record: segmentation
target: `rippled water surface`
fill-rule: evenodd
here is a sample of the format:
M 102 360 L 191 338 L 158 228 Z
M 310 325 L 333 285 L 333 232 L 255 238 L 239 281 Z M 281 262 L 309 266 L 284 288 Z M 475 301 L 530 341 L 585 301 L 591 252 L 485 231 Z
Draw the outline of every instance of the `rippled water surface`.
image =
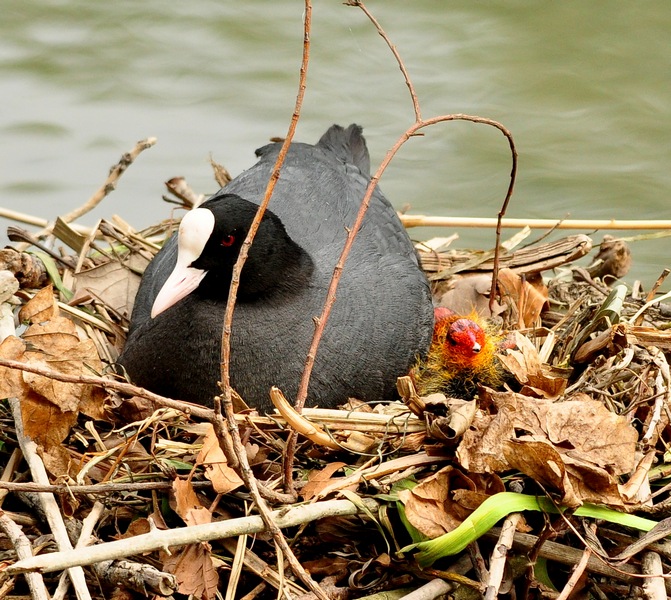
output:
M 105 178 L 108 168 L 141 137 L 156 136 L 159 144 L 142 155 L 123 177 L 117 189 L 84 223 L 116 213 L 140 228 L 166 216 L 170 208 L 161 201 L 164 180 L 183 174 L 197 191 L 216 191 L 208 163 L 210 153 L 235 174 L 254 163 L 253 150 L 272 136 L 284 136 L 294 106 L 302 46 L 303 2 L 126 1 L 110 2 L 5 0 L 0 21 L 0 206 L 51 218 L 83 203 Z M 420 97 L 424 117 L 448 113 L 471 113 L 498 120 L 513 132 L 520 156 L 519 175 L 509 217 L 670 219 L 671 163 L 671 5 L 665 0 L 637 3 L 624 0 L 529 3 L 506 0 L 497 2 L 371 0 L 369 6 L 399 48 Z M 331 122 L 363 124 L 375 165 L 414 118 L 406 87 L 391 53 L 360 10 L 335 1 L 314 1 L 311 59 L 307 93 L 296 139 L 314 142 Z M 382 178 L 383 189 L 396 206 L 410 204 L 414 212 L 462 216 L 495 216 L 506 191 L 511 160 L 505 139 L 495 129 L 468 123 L 449 123 L 409 141 Z M 633 273 L 649 286 L 669 260 L 668 239 L 635 243 Z M 488 248 L 494 243 L 492 231 L 460 230 L 460 246 Z M 413 231 L 416 238 L 452 232 L 434 229 Z

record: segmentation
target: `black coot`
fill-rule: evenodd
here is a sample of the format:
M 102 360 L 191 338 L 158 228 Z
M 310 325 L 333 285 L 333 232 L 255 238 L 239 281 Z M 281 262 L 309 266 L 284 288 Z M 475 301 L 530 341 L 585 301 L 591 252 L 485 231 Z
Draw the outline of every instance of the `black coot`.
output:
M 276 384 L 291 399 L 295 398 L 314 329 L 313 318 L 320 314 L 331 275 L 370 179 L 368 150 L 359 126 L 352 125 L 345 129 L 334 124 L 315 145 L 292 143 L 276 188 L 242 272 L 232 331 L 230 376 L 232 385 L 248 404 L 263 410 L 270 409 L 269 388 Z M 146 269 L 137 295 L 126 345 L 119 360 L 133 382 L 162 395 L 208 405 L 219 391 L 221 333 L 232 268 L 265 189 L 280 146 L 272 143 L 257 151 L 260 161 L 184 218 L 179 233 L 171 238 Z M 419 355 L 426 352 L 432 336 L 433 312 L 429 288 L 409 238 L 388 200 L 377 190 L 345 266 L 336 301 L 319 348 L 309 390 L 308 404 L 331 408 L 353 396 L 368 401 L 393 398 L 397 376 L 405 374 Z

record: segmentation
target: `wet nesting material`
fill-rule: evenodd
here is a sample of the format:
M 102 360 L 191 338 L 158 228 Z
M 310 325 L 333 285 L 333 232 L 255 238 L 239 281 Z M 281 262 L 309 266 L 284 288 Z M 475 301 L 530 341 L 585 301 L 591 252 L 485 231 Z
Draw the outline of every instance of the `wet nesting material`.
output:
M 608 597 L 617 597 L 646 567 L 641 560 L 644 551 L 655 550 L 667 572 L 671 554 L 653 537 L 640 542 L 638 528 L 668 516 L 670 385 L 668 307 L 652 289 L 638 291 L 571 264 L 592 249 L 587 236 L 571 236 L 550 244 L 536 243 L 516 252 L 514 239 L 502 258 L 497 299 L 490 303 L 492 254 L 440 248 L 431 242 L 417 246 L 438 304 L 467 316 L 475 306 L 489 336 L 497 340 L 490 361 L 498 376 L 463 388 L 435 386 L 422 395 L 411 377 L 400 380 L 399 389 L 405 401 L 372 408 L 353 401 L 342 411 L 309 410 L 300 418 L 287 408 L 273 415 L 240 414 L 238 423 L 252 472 L 269 494 L 271 508 L 282 508 L 282 465 L 290 426 L 300 431 L 293 477 L 299 500 L 319 504 L 343 496 L 356 501 L 348 515 L 327 516 L 286 532 L 300 562 L 331 596 L 358 598 L 374 592 L 416 587 L 451 568 L 463 577 L 455 585 L 481 589 L 487 582 L 458 544 L 416 553 L 409 543 L 456 533 L 463 522 L 478 533 L 478 546 L 486 561 L 494 561 L 492 525 L 507 515 L 497 515 L 484 530 L 471 521 L 484 501 L 500 493 L 503 507 L 513 492 L 524 498 L 546 497 L 571 511 L 564 517 L 582 532 L 581 517 L 596 528 L 603 563 L 619 554 L 628 554 L 627 568 L 605 572 L 589 562 L 585 579 Z M 135 576 L 122 578 L 122 585 L 164 596 L 177 591 L 204 599 L 237 584 L 233 597 L 275 597 L 280 586 L 294 598 L 306 593 L 301 583 L 278 565 L 276 548 L 269 535 L 250 526 L 245 537 L 195 538 L 166 552 L 161 544 L 137 554 L 135 543 L 153 533 L 232 521 L 255 512 L 239 473 L 231 464 L 207 418 L 213 414 L 206 409 L 178 410 L 180 405 L 135 390 L 109 369 L 122 345 L 141 271 L 175 225 L 171 220 L 139 233 L 121 219 L 113 219 L 84 234 L 61 222 L 51 254 L 36 245 L 3 250 L 1 260 L 16 277 L 7 280 L 2 322 L 13 329 L 15 313 L 22 325 L 0 345 L 2 397 L 18 399 L 13 417 L 7 401 L 1 407 L 6 514 L 23 525 L 23 534 L 47 561 L 56 548 L 41 537 L 49 533 L 40 504 L 29 504 L 30 491 L 53 490 L 62 517 L 80 525 L 96 506 L 98 546 L 115 539 L 130 540 L 126 557 Z M 514 536 L 508 560 L 524 555 L 552 528 L 563 553 L 541 545 L 535 550 L 537 571 L 508 584 L 561 590 L 584 549 L 582 540 L 549 505 L 524 508 L 523 535 Z M 30 483 L 36 475 L 19 460 L 17 438 L 34 439 L 50 480 Z M 107 570 L 88 566 L 84 572 L 93 594 L 119 586 L 119 564 Z M 18 563 L 14 545 L 6 542 L 5 566 Z M 626 518 L 633 513 L 645 517 L 633 525 Z M 607 512 L 593 518 L 592 505 Z M 22 434 L 13 425 L 20 413 Z M 432 572 L 418 569 L 436 561 Z M 53 586 L 55 575 L 46 575 L 47 585 Z M 537 567 L 554 560 L 552 570 Z

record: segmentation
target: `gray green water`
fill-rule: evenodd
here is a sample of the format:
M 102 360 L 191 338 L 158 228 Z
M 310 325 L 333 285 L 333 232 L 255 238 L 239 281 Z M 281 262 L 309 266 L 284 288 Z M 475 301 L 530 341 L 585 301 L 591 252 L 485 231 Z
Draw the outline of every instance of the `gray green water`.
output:
M 167 215 L 169 208 L 160 201 L 164 180 L 183 174 L 197 191 L 215 191 L 208 164 L 210 152 L 234 174 L 253 164 L 253 150 L 272 136 L 284 136 L 293 109 L 302 47 L 302 1 L 215 2 L 210 0 L 129 2 L 3 0 L 0 33 L 0 206 L 51 218 L 81 204 L 102 182 L 109 167 L 138 139 L 156 135 L 159 145 L 142 155 L 122 179 L 116 192 L 83 222 L 117 213 L 137 226 L 145 226 Z M 370 0 L 369 6 L 400 50 L 420 97 L 424 116 L 461 112 L 496 118 L 513 132 L 520 156 L 519 176 L 509 215 L 514 217 L 670 219 L 671 158 L 671 4 L 666 0 L 645 2 L 611 1 L 498 2 Z M 363 124 L 375 165 L 412 120 L 412 109 L 402 77 L 386 46 L 360 11 L 335 0 L 314 0 L 312 50 L 307 93 L 296 139 L 314 142 L 331 122 Z M 461 216 L 495 216 L 505 193 L 511 160 L 501 133 L 481 125 L 454 123 L 431 129 L 424 138 L 411 139 L 383 177 L 382 187 L 395 205 L 410 204 L 415 212 Z M 632 274 L 649 286 L 664 266 L 670 266 L 668 239 L 633 244 L 635 265 Z M 493 244 L 492 231 L 461 230 L 459 246 L 488 248 Z M 452 232 L 414 229 L 417 239 Z

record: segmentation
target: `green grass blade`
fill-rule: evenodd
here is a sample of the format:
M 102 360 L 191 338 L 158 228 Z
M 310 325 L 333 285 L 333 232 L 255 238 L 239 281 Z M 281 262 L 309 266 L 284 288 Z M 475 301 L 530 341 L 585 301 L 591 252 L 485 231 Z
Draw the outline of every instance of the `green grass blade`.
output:
M 435 539 L 414 544 L 401 549 L 401 552 L 420 551 L 415 557 L 421 567 L 429 566 L 441 557 L 457 554 L 489 530 L 500 520 L 510 514 L 530 510 L 558 514 L 557 508 L 549 499 L 508 492 L 502 492 L 487 499 L 465 520 L 454 530 Z M 654 521 L 637 516 L 619 512 L 609 508 L 586 504 L 575 510 L 574 515 L 600 519 L 647 532 L 658 523 Z

